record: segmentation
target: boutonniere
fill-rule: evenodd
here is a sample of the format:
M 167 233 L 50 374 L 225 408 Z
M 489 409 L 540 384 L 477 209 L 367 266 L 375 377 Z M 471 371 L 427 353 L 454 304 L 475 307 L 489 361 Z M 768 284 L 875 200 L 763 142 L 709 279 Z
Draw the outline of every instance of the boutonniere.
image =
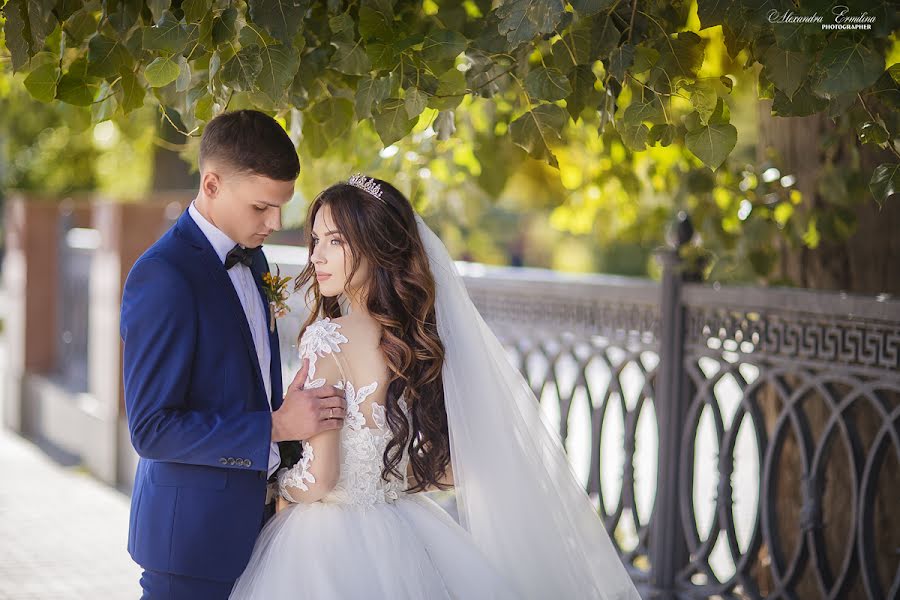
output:
M 270 332 L 274 332 L 275 326 L 275 319 L 282 317 L 287 314 L 291 310 L 287 303 L 290 293 L 287 289 L 287 285 L 293 278 L 280 276 L 280 268 L 276 266 L 276 274 L 274 275 L 269 272 L 262 274 L 263 288 L 270 306 L 270 321 L 269 326 Z

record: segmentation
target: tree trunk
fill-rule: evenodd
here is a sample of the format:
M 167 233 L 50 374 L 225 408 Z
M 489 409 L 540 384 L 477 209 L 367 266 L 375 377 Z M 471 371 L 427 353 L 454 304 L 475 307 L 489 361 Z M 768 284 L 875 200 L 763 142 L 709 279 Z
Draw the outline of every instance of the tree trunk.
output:
M 829 457 L 822 480 L 812 485 L 821 501 L 817 511 L 805 498 L 804 490 L 809 474 L 804 471 L 800 444 L 791 436 L 785 444 L 776 477 L 777 508 L 776 527 L 790 561 L 790 552 L 814 531 L 820 533 L 832 577 L 840 571 L 844 554 L 856 545 L 856 518 L 850 490 L 858 485 L 853 475 L 850 450 L 841 435 L 832 435 L 828 441 L 821 439 L 826 422 L 833 417 L 833 409 L 815 386 L 805 394 L 799 408 L 809 427 L 814 449 L 824 443 Z M 867 190 L 867 197 L 848 204 L 856 215 L 857 229 L 845 242 L 822 236 L 818 247 L 814 249 L 783 243 L 777 275 L 801 287 L 872 295 L 880 293 L 900 294 L 900 270 L 891 258 L 900 256 L 900 205 L 890 201 L 880 208 Z M 760 165 L 768 160 L 772 151 L 782 174 L 795 174 L 802 201 L 799 210 L 829 210 L 825 200 L 817 191 L 823 167 L 831 159 L 843 177 L 861 176 L 867 183 L 877 164 L 896 161 L 892 155 L 875 147 L 862 145 L 851 131 L 839 143 L 826 148 L 825 137 L 834 134 L 836 126 L 827 115 L 787 118 L 770 116 L 771 101 L 765 100 L 759 102 L 759 137 L 756 156 Z M 887 575 L 886 590 L 896 566 L 896 541 L 900 533 L 900 522 L 893 514 L 884 491 L 898 484 L 898 475 L 889 465 L 883 468 L 875 505 L 876 550 L 878 572 Z M 860 438 L 863 460 L 871 452 L 873 438 L 882 424 L 882 417 L 875 413 L 863 396 L 840 417 Z M 808 555 L 803 574 L 792 588 L 799 598 L 822 598 L 813 557 Z M 781 378 L 783 387 L 791 391 L 813 378 L 822 382 L 829 378 L 828 372 L 799 366 Z M 761 389 L 756 398 L 765 413 L 769 433 L 784 404 L 774 389 Z M 858 569 L 859 557 L 856 553 L 857 569 L 853 582 L 845 591 L 846 597 L 867 597 Z M 851 386 L 830 382 L 824 385 L 836 402 L 854 392 Z M 771 574 L 766 568 L 756 571 L 761 590 L 773 589 Z M 761 547 L 759 561 L 764 566 L 774 559 L 768 547 Z
M 870 193 L 866 190 L 866 198 L 854 199 L 853 206 L 858 228 L 848 240 L 834 240 L 822 236 L 819 246 L 814 249 L 803 247 L 797 250 L 784 243 L 777 276 L 792 281 L 799 287 L 828 290 L 837 290 L 872 295 L 882 293 L 900 295 L 900 270 L 889 258 L 900 256 L 900 207 L 896 202 L 887 202 L 880 208 Z M 835 125 L 825 114 L 788 118 L 771 116 L 771 100 L 760 100 L 759 107 L 757 159 L 761 165 L 768 160 L 770 151 L 774 151 L 779 167 L 797 178 L 797 187 L 803 198 L 800 208 L 804 210 L 827 210 L 828 206 L 818 193 L 819 175 L 828 158 L 822 145 L 826 132 L 834 131 Z M 890 153 L 871 145 L 862 145 L 851 132 L 834 151 L 833 163 L 849 176 L 856 173 L 867 182 L 878 164 L 897 161 Z M 854 164 L 853 153 L 855 147 L 859 154 L 858 164 Z

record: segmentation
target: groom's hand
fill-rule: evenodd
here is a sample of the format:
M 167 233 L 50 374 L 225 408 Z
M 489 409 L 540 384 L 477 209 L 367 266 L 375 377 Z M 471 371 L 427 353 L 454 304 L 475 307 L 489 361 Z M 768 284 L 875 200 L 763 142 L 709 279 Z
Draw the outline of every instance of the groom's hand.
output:
M 306 440 L 323 431 L 342 428 L 346 410 L 346 403 L 343 390 L 330 385 L 305 390 L 303 386 L 309 370 L 309 359 L 304 359 L 303 364 L 288 387 L 281 407 L 272 414 L 272 442 L 283 441 Z

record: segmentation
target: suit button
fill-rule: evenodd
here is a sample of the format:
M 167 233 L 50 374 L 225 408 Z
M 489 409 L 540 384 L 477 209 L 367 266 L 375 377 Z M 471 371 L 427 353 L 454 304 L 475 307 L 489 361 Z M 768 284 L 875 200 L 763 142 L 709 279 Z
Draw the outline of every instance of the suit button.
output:
M 228 463 L 227 458 L 223 457 L 220 457 L 219 462 L 223 465 L 227 465 Z
M 228 460 L 228 464 L 230 465 L 234 465 L 235 463 L 235 459 L 231 457 L 229 457 Z
M 247 459 L 245 459 L 244 462 L 244 466 L 246 467 L 250 467 L 252 463 L 251 460 Z

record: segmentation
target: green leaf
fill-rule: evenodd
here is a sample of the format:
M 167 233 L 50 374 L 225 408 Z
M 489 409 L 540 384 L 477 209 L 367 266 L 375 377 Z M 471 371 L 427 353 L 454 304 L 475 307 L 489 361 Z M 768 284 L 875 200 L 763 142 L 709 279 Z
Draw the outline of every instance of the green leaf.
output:
M 826 108 L 828 104 L 828 100 L 819 97 L 812 94 L 806 84 L 797 90 L 792 98 L 788 98 L 781 90 L 775 88 L 775 95 L 772 106 L 772 114 L 778 116 L 808 116 L 818 112 Z
M 321 156 L 333 142 L 348 131 L 353 121 L 353 105 L 348 99 L 330 97 L 312 106 L 306 113 L 302 131 L 308 145 L 316 156 Z
M 173 54 L 183 51 L 189 40 L 189 31 L 171 12 L 166 11 L 163 16 L 153 27 L 142 27 L 142 45 L 144 49 L 160 51 Z
M 730 123 L 730 109 L 721 96 L 717 100 L 716 105 L 707 122 L 709 124 L 725 124 Z
M 900 192 L 900 164 L 881 164 L 875 170 L 869 184 L 870 189 L 880 207 L 892 196 Z
M 185 0 L 182 5 L 182 8 L 184 12 L 185 20 L 188 22 L 200 22 L 209 14 L 212 8 L 212 0 Z
M 241 47 L 257 46 L 262 48 L 279 43 L 264 30 L 252 24 L 248 23 L 242 27 L 238 37 Z
M 91 119 L 94 124 L 111 119 L 115 113 L 117 105 L 115 95 L 108 81 L 103 81 L 100 86 L 91 105 Z
M 650 129 L 649 133 L 648 144 L 652 145 L 658 142 L 664 147 L 673 143 L 677 132 L 677 128 L 675 125 L 667 124 L 655 124 Z
M 900 63 L 896 63 L 891 65 L 887 71 L 896 84 L 900 84 Z
M 613 4 L 614 0 L 570 0 L 570 3 L 575 11 L 582 16 L 589 16 L 595 14 L 600 11 L 608 8 Z
M 850 92 L 859 92 L 876 82 L 885 68 L 884 57 L 863 44 L 863 40 L 853 40 L 849 38 L 841 38 L 829 44 L 822 52 L 818 65 L 823 71 L 823 77 L 815 86 L 816 92 L 831 97 Z
M 427 102 L 427 95 L 412 86 L 406 90 L 404 103 L 408 116 L 410 119 L 418 117 L 425 109 Z
M 359 42 L 333 41 L 330 44 L 335 47 L 336 51 L 332 57 L 329 67 L 337 71 L 350 75 L 362 75 L 371 71 L 372 67 L 371 62 L 365 51 Z
M 181 93 L 186 92 L 190 87 L 192 76 L 190 65 L 185 57 L 178 56 L 179 75 L 176 81 L 176 92 Z
M 59 67 L 55 64 L 45 64 L 33 70 L 24 81 L 24 85 L 34 98 L 43 102 L 52 102 L 56 96 L 57 84 L 60 74 Z
M 334 16 L 329 19 L 329 28 L 332 33 L 332 40 L 342 40 L 352 42 L 355 37 L 355 23 L 352 17 L 347 13 L 341 13 Z
M 638 74 L 643 73 L 651 69 L 659 59 L 660 53 L 655 48 L 640 46 L 636 46 L 634 54 L 634 60 L 631 69 L 634 74 Z
M 262 65 L 261 70 L 256 80 L 257 86 L 274 102 L 278 102 L 285 94 L 299 68 L 299 55 L 294 47 L 278 44 L 260 48 L 260 54 Z
M 626 124 L 630 126 L 635 126 L 644 121 L 656 122 L 665 120 L 665 114 L 663 108 L 662 102 L 658 96 L 653 92 L 642 87 L 638 87 L 638 91 L 633 97 L 632 103 L 626 108 L 623 114 L 623 119 Z
M 452 67 L 454 59 L 460 54 L 466 50 L 468 43 L 468 39 L 458 32 L 446 30 L 437 30 L 428 34 L 425 38 L 421 53 L 421 58 L 426 64 L 433 65 L 439 65 L 449 62 L 448 68 Z M 440 72 L 447 69 L 442 69 L 438 68 L 435 72 Z
M 724 161 L 733 149 L 737 139 L 737 130 L 732 124 L 711 124 L 688 132 L 685 137 L 685 143 L 688 149 L 712 170 L 717 169 Z
M 699 130 L 703 125 L 699 113 L 696 111 L 694 111 L 683 117 L 683 121 L 688 132 L 693 132 Z
M 525 87 L 531 97 L 536 100 L 556 101 L 566 98 L 572 91 L 572 87 L 568 80 L 561 72 L 554 68 L 539 67 L 529 73 L 525 80 Z
M 552 166 L 559 168 L 558 161 L 552 151 L 552 146 L 561 141 L 560 133 L 569 117 L 565 110 L 554 104 L 542 104 L 525 113 L 510 124 L 510 132 L 513 142 L 527 151 L 531 157 L 541 160 L 545 160 Z
M 640 151 L 645 150 L 649 137 L 649 129 L 644 123 L 630 124 L 624 123 L 619 131 L 623 142 L 628 148 L 634 151 Z
M 505 36 L 510 44 L 514 47 L 523 42 L 530 41 L 537 35 L 550 33 L 555 30 L 565 10 L 565 2 L 561 0 L 507 0 L 496 9 L 496 13 L 500 20 L 498 27 L 500 34 Z
M 154 23 L 155 22 L 159 21 L 162 17 L 165 11 L 169 9 L 171 4 L 171 0 L 146 0 L 146 4 L 152 15 Z
M 590 54 L 593 59 L 604 58 L 610 55 L 619 45 L 619 41 L 621 33 L 615 24 L 613 18 L 609 15 L 604 16 L 600 15 L 592 19 L 591 34 L 591 47 Z
M 697 12 L 703 29 L 724 24 L 727 20 L 737 0 L 700 0 L 697 4 Z
M 303 18 L 309 7 L 309 0 L 248 0 L 249 15 L 252 22 L 261 26 L 276 39 L 287 45 L 291 44 L 294 37 L 300 29 Z
M 263 67 L 260 47 L 244 47 L 227 62 L 222 66 L 221 77 L 225 84 L 239 91 L 251 90 Z
M 6 46 L 10 52 L 13 71 L 17 72 L 27 65 L 30 59 L 42 49 L 46 38 L 55 28 L 57 21 L 53 13 L 55 0 L 8 0 L 2 8 L 5 19 L 4 33 Z
M 727 89 L 728 93 L 731 93 L 733 89 L 734 83 L 733 79 L 727 75 L 722 75 L 719 79 L 720 83 Z
M 465 75 L 457 69 L 450 69 L 441 76 L 438 81 L 438 85 L 434 95 L 428 98 L 428 106 L 438 110 L 448 110 L 456 108 L 462 100 L 466 92 L 466 82 Z
M 96 86 L 89 78 L 87 74 L 88 64 L 85 58 L 78 58 L 70 65 L 68 72 L 62 75 L 57 85 L 56 99 L 77 106 L 88 106 L 92 103 Z
M 590 67 L 586 65 L 578 65 L 567 76 L 573 91 L 566 100 L 567 104 L 566 108 L 573 120 L 577 120 L 585 108 L 589 106 L 597 106 L 601 99 L 600 92 L 595 89 L 596 77 Z
M 236 21 L 238 14 L 237 10 L 233 7 L 227 9 L 218 17 L 214 21 L 212 31 L 212 35 L 213 43 L 217 45 L 233 40 L 237 34 L 237 30 Z
M 101 34 L 97 34 L 89 40 L 87 59 L 89 64 L 88 74 L 104 78 L 118 75 L 119 70 L 123 67 L 131 67 L 134 61 L 127 49 L 119 42 Z
M 376 70 L 392 70 L 396 68 L 400 60 L 392 45 L 388 44 L 374 42 L 367 44 L 365 51 L 371 62 L 371 67 Z
M 137 109 L 143 106 L 146 90 L 135 75 L 129 70 L 124 69 L 120 72 L 121 78 L 114 87 L 119 95 L 119 103 L 126 115 L 132 111 Z
M 561 71 L 566 73 L 572 70 L 576 65 L 589 65 L 594 61 L 591 52 L 591 22 L 585 19 L 578 22 L 568 29 L 552 47 L 552 65 Z
M 865 144 L 874 144 L 878 145 L 886 143 L 890 137 L 888 133 L 880 124 L 869 121 L 864 123 L 859 127 L 858 134 L 860 141 Z
M 388 15 L 369 6 L 361 6 L 359 10 L 359 15 L 358 28 L 361 39 L 366 40 L 390 40 L 394 38 L 391 23 L 392 19 Z
M 108 2 L 107 5 L 109 22 L 122 37 L 131 30 L 141 17 L 141 12 L 144 6 L 143 0 L 120 0 L 117 2 Z
M 715 108 L 719 99 L 714 84 L 707 80 L 700 80 L 700 81 L 682 86 L 682 88 L 690 93 L 691 104 L 698 113 L 703 123 L 707 123 Z
M 75 43 L 80 44 L 87 39 L 97 31 L 97 19 L 92 11 L 86 9 L 82 9 L 70 16 L 64 23 L 64 30 L 68 38 L 67 44 Z
M 215 100 L 211 94 L 205 94 L 199 98 L 194 106 L 194 117 L 198 120 L 206 122 L 210 121 L 213 117 L 213 107 Z
M 407 113 L 404 100 L 397 98 L 393 98 L 382 103 L 373 113 L 372 119 L 377 133 L 385 147 L 398 141 L 410 133 L 418 121 L 418 117 L 410 119 Z
M 624 81 L 626 72 L 633 64 L 635 56 L 635 47 L 629 44 L 623 44 L 622 46 L 615 49 L 611 52 L 609 59 L 609 71 L 611 75 L 621 82 Z
M 651 84 L 664 83 L 672 87 L 681 79 L 696 79 L 704 58 L 704 52 L 706 41 L 695 33 L 690 31 L 679 32 L 675 37 L 666 36 L 660 49 L 660 58 L 651 70 Z
M 81 0 L 57 0 L 55 7 L 56 16 L 61 21 L 66 21 L 75 13 L 83 9 L 84 2 Z
M 155 88 L 162 87 L 171 83 L 177 79 L 180 72 L 180 68 L 177 61 L 172 56 L 160 56 L 153 60 L 145 69 L 144 74 L 150 86 Z
M 360 80 L 358 84 L 355 99 L 355 110 L 357 119 L 360 120 L 371 117 L 372 106 L 377 103 L 389 97 L 391 92 L 389 78 L 386 77 L 378 78 L 371 77 Z
M 810 58 L 805 53 L 785 51 L 773 44 L 769 48 L 764 55 L 762 61 L 765 67 L 767 78 L 790 98 L 791 98 L 803 83 L 809 72 L 811 64 Z

